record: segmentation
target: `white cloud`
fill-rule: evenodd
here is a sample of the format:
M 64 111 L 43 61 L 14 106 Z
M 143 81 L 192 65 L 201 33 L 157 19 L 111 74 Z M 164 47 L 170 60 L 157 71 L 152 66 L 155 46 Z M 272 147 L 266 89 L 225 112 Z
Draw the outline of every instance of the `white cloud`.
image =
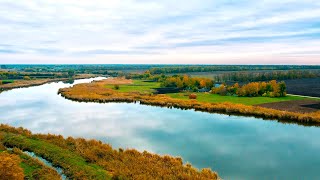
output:
M 297 59 L 305 60 L 301 63 L 319 64 L 311 59 L 319 57 L 320 46 L 313 46 L 314 41 L 318 41 L 320 28 L 316 20 L 320 18 L 320 4 L 316 1 L 239 1 L 228 3 L 207 0 L 199 1 L 194 0 L 188 1 L 165 1 L 126 0 L 120 1 L 112 0 L 104 1 L 100 0 L 90 1 L 71 0 L 67 1 L 53 0 L 42 1 L 34 0 L 30 1 L 24 0 L 11 1 L 3 0 L 0 3 L 0 63 L 80 63 L 91 63 L 92 59 L 97 63 L 154 63 L 155 59 L 160 63 L 216 63 L 234 63 L 234 59 L 240 59 L 244 63 L 254 63 L 253 60 L 267 58 L 265 63 L 283 62 L 288 64 L 298 62 L 291 60 L 293 56 Z

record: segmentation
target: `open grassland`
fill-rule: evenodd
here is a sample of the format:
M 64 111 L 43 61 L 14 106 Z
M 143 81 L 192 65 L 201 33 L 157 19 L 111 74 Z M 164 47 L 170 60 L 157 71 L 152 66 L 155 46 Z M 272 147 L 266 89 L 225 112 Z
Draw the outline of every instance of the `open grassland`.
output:
M 167 95 L 162 95 L 144 94 L 137 92 L 120 92 L 111 88 L 105 88 L 106 85 L 104 81 L 98 81 L 98 82 L 79 84 L 72 87 L 60 89 L 59 94 L 68 99 L 83 102 L 98 102 L 102 103 L 111 102 L 136 102 L 138 101 L 142 104 L 158 106 L 165 107 L 172 107 L 184 109 L 193 109 L 206 112 L 216 112 L 230 114 L 242 115 L 246 115 L 265 118 L 281 120 L 287 122 L 293 122 L 307 124 L 305 123 L 314 124 L 320 124 L 320 112 L 306 113 L 300 113 L 277 110 L 255 106 L 248 105 L 242 104 L 237 104 L 229 102 L 203 102 L 195 100 L 188 100 L 184 98 L 173 98 Z M 288 99 L 293 98 L 298 98 L 296 97 L 288 97 Z
M 110 78 L 104 81 L 106 83 L 105 87 L 110 89 L 114 89 L 115 88 L 114 85 L 119 85 L 119 89 L 116 91 L 123 92 L 132 92 L 147 93 L 151 93 L 155 92 L 155 88 L 159 88 L 160 87 L 160 83 L 158 82 L 151 82 L 140 80 L 124 80 L 126 79 L 116 80 L 115 83 L 113 78 Z
M 104 144 L 100 141 L 92 140 L 86 140 L 82 138 L 75 139 L 71 137 L 65 138 L 59 135 L 43 134 L 33 134 L 29 131 L 22 128 L 15 128 L 5 125 L 0 125 L 0 146 L 15 148 L 15 152 L 22 150 L 30 151 L 48 160 L 55 166 L 62 168 L 65 175 L 70 179 L 158 179 L 214 179 L 219 179 L 217 173 L 213 172 L 209 169 L 204 169 L 200 171 L 194 168 L 189 164 L 183 164 L 182 159 L 169 156 L 161 156 L 149 153 L 145 151 L 141 152 L 131 149 L 124 150 L 124 149 L 115 150 L 109 144 Z M 24 174 L 30 174 L 36 167 L 30 163 L 21 165 L 24 170 Z
M 306 98 L 294 96 L 278 97 L 274 98 L 268 97 L 248 97 L 228 96 L 222 96 L 217 94 L 205 93 L 194 93 L 197 94 L 197 101 L 201 102 L 218 103 L 228 102 L 233 103 L 248 105 L 254 105 L 266 103 L 279 102 L 286 101 L 299 100 L 306 99 Z M 189 98 L 189 93 L 173 93 L 169 94 L 166 94 L 173 98 L 188 100 Z

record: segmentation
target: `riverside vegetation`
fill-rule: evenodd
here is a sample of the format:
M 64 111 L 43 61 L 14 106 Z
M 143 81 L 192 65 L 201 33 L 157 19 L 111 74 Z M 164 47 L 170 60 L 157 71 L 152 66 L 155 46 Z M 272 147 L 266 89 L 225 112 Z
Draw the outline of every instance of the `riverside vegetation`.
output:
M 41 163 L 23 154 L 22 151 L 30 151 L 50 161 L 56 167 L 61 167 L 65 175 L 70 179 L 214 179 L 219 179 L 218 174 L 208 169 L 203 169 L 200 171 L 194 168 L 189 164 L 183 164 L 182 159 L 178 157 L 165 156 L 161 156 L 144 151 L 143 153 L 133 149 L 124 150 L 120 148 L 119 150 L 113 149 L 109 144 L 104 144 L 100 141 L 69 137 L 65 138 L 60 135 L 44 134 L 33 134 L 28 130 L 21 128 L 16 128 L 1 124 L 0 127 L 0 145 L 1 149 L 0 154 L 0 175 L 1 179 L 56 179 L 60 179 L 57 173 L 51 169 L 45 166 Z M 12 152 L 5 149 L 7 148 L 13 148 Z
M 103 103 L 108 102 L 138 102 L 141 104 L 159 106 L 163 107 L 187 109 L 193 109 L 206 112 L 216 112 L 229 114 L 246 115 L 271 119 L 281 120 L 287 122 L 318 124 L 320 123 L 320 112 L 306 113 L 289 112 L 248 105 L 231 103 L 229 102 L 212 103 L 208 102 L 202 102 L 195 100 L 183 99 L 179 99 L 165 95 L 155 94 L 148 92 L 148 93 L 136 91 L 121 91 L 122 85 L 120 85 L 118 90 L 113 88 L 112 84 L 124 84 L 123 86 L 133 86 L 133 81 L 122 78 L 108 78 L 110 79 L 90 83 L 78 84 L 72 87 L 60 89 L 58 93 L 68 99 L 85 102 L 99 102 Z M 270 98 L 268 97 L 260 97 L 263 98 Z M 241 96 L 236 98 L 242 98 Z
M 24 79 L 10 80 L 0 80 L 0 92 L 3 91 L 18 88 L 28 87 L 41 85 L 52 82 L 65 81 L 77 79 L 83 79 L 95 77 L 95 75 L 89 74 L 80 74 L 72 77 L 66 78 L 45 78 L 33 79 L 29 79 L 29 76 L 25 77 Z

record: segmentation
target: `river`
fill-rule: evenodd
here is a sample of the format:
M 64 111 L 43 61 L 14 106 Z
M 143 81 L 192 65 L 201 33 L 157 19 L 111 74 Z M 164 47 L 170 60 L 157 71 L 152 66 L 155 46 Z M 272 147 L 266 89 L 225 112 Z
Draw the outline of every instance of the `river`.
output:
M 65 99 L 56 93 L 59 88 L 71 86 L 61 82 L 32 87 L 11 90 L 0 93 L 0 123 L 8 124 L 17 127 L 21 126 L 30 130 L 34 133 L 52 133 L 67 136 L 91 138 L 97 139 L 110 144 L 115 148 L 134 148 L 141 151 L 145 150 L 160 154 L 169 154 L 175 156 L 181 156 L 185 162 L 189 162 L 197 168 L 209 167 L 218 173 L 224 180 L 239 179 L 315 179 L 319 178 L 320 156 L 320 142 L 318 138 L 320 134 L 320 129 L 316 127 L 309 127 L 293 124 L 283 124 L 276 121 L 267 121 L 257 118 L 205 113 L 191 110 L 184 110 L 164 108 L 128 103 L 110 103 L 104 104 L 75 102 Z M 93 81 L 93 79 L 75 80 L 74 84 Z

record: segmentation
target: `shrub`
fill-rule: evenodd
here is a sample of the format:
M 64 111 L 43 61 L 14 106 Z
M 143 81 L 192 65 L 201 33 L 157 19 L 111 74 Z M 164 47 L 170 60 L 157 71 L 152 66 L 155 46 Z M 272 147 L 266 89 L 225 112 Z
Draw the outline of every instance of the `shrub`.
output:
M 189 99 L 196 99 L 197 97 L 197 95 L 195 94 L 190 94 L 189 97 Z
M 2 80 L 2 84 L 7 84 L 15 82 L 12 80 Z
M 23 79 L 26 80 L 30 80 L 32 79 L 28 76 L 24 76 Z
M 8 152 L 3 152 L 1 153 L 0 154 L 0 175 L 1 179 L 12 180 L 22 180 L 24 179 L 24 175 L 23 170 L 19 165 L 21 161 L 19 157 L 17 155 L 6 153 Z
M 119 90 L 120 88 L 121 87 L 117 84 L 115 84 L 114 87 L 115 90 Z

